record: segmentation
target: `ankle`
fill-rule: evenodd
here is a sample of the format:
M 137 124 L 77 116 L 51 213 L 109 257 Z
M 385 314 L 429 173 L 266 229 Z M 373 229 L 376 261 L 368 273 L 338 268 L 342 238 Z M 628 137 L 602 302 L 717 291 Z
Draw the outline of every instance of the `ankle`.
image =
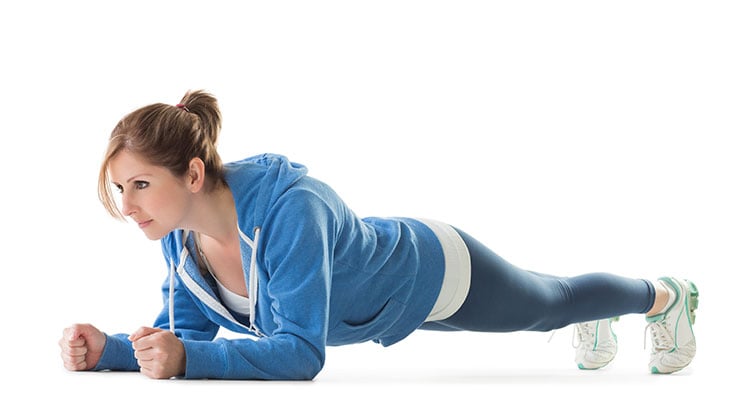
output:
M 651 317 L 663 313 L 672 305 L 676 298 L 676 294 L 671 287 L 665 284 L 661 279 L 653 283 L 655 290 L 655 300 L 652 308 L 647 312 L 646 316 Z

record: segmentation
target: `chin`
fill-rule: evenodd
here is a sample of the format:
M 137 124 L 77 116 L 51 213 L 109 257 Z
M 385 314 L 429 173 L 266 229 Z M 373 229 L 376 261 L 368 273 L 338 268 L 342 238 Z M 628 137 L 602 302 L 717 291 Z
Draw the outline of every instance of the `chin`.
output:
M 164 232 L 151 230 L 152 231 L 145 231 L 144 233 L 147 238 L 148 239 L 154 241 L 159 240 L 166 236 L 170 232 L 168 231 Z

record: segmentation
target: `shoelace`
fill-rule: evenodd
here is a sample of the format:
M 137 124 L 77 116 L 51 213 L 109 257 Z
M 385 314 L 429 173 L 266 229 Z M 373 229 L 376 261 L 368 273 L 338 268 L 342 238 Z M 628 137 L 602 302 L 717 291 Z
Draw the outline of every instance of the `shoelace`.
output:
M 585 323 L 579 323 L 574 325 L 572 340 L 571 344 L 573 348 L 578 348 L 582 343 L 586 343 L 589 345 L 593 345 L 596 335 L 595 330 L 590 323 L 583 322 Z
M 669 350 L 674 347 L 675 342 L 669 331 L 669 328 L 665 321 L 666 320 L 648 323 L 646 326 L 643 345 L 645 350 L 647 339 L 647 332 L 650 331 L 651 338 L 653 345 L 653 351 Z
M 573 332 L 571 342 L 573 348 L 579 347 L 581 343 L 586 342 L 594 343 L 595 337 L 595 331 L 589 324 L 584 322 L 585 323 L 580 323 L 574 324 Z M 547 342 L 550 343 L 554 336 L 558 330 L 553 330 Z

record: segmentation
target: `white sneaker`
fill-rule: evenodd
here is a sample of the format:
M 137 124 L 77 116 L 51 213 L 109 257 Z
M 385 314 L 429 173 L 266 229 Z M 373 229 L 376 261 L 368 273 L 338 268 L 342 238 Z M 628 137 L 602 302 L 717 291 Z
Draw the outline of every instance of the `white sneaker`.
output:
M 648 322 L 647 328 L 650 332 L 653 345 L 649 366 L 652 373 L 657 374 L 673 373 L 684 368 L 692 361 L 696 351 L 696 343 L 692 326 L 695 320 L 695 311 L 698 306 L 698 291 L 695 285 L 690 281 L 667 277 L 659 278 L 668 288 L 672 288 L 675 292 L 675 299 L 672 305 L 663 313 L 645 318 Z
M 579 323 L 575 325 L 575 331 L 577 340 L 575 361 L 579 368 L 583 370 L 590 370 L 602 368 L 612 361 L 617 352 L 617 340 L 611 326 L 612 320 L 618 320 L 618 318 L 613 318 L 594 321 Z

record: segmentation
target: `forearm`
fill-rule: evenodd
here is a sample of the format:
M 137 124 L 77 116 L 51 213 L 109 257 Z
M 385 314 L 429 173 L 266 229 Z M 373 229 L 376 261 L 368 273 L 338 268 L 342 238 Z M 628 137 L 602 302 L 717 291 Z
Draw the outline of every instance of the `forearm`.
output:
M 258 340 L 244 339 L 228 340 L 223 338 L 208 342 L 183 340 L 186 354 L 186 369 L 185 378 L 192 379 L 203 378 L 226 379 L 292 380 L 312 380 L 323 367 L 325 355 L 324 347 L 319 348 L 294 335 L 282 335 Z

